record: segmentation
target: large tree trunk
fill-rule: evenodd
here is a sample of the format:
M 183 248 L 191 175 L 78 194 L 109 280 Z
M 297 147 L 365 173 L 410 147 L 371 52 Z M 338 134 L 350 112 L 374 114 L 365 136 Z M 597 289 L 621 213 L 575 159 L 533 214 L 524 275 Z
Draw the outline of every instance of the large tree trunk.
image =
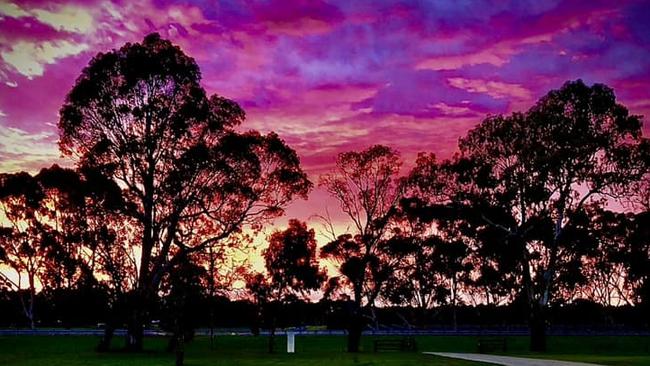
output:
M 35 329 L 34 303 L 35 301 L 35 277 L 33 274 L 29 274 L 29 280 L 28 299 L 28 304 L 25 304 L 25 300 L 20 292 L 20 288 L 18 291 L 23 308 L 24 313 L 28 321 L 30 329 Z
M 143 346 L 144 330 L 143 323 L 139 317 L 139 316 L 134 314 L 133 317 L 129 323 L 127 331 L 126 348 L 129 351 L 135 352 L 139 352 L 143 350 Z
M 275 329 L 277 325 L 279 310 L 280 312 L 281 305 L 278 301 L 273 301 L 266 304 L 266 308 L 265 312 L 269 327 L 269 353 L 275 353 Z
M 176 366 L 183 366 L 184 362 L 184 355 L 185 345 L 184 336 L 181 331 L 181 335 L 177 341 L 175 353 L 176 356 L 175 363 Z
M 457 323 L 457 300 L 456 296 L 457 290 L 457 281 L 453 277 L 451 286 L 452 292 L 451 296 L 452 316 L 452 324 L 454 332 L 456 332 L 458 328 Z
M 123 319 L 121 319 L 121 301 L 123 301 L 123 294 L 118 294 L 111 307 L 109 311 L 104 330 L 104 333 L 99 343 L 96 348 L 96 352 L 106 352 L 110 350 L 111 345 L 114 334 L 115 331 Z
M 359 352 L 364 320 L 361 311 L 362 310 L 358 308 L 354 309 L 351 315 L 348 327 L 348 339 L 347 348 L 348 352 L 354 353 Z
M 269 330 L 270 332 L 268 340 L 268 353 L 275 353 L 275 339 L 276 323 L 277 319 L 276 315 L 279 304 L 274 302 L 266 303 L 265 309 L 265 313 L 268 320 Z
M 365 318 L 363 316 L 363 310 L 361 305 L 362 299 L 362 279 L 355 283 L 354 288 L 354 301 L 350 304 L 351 306 L 349 313 L 348 336 L 348 342 L 347 346 L 348 352 L 353 353 L 359 352 L 362 332 L 364 325 Z
M 457 317 L 457 307 L 455 303 L 453 303 L 452 306 L 452 324 L 454 332 L 455 332 L 458 330 Z
M 144 296 L 136 295 L 131 305 L 131 311 L 128 322 L 126 340 L 126 350 L 133 352 L 139 352 L 143 350 L 144 326 L 144 315 L 145 309 Z
M 543 309 L 540 305 L 536 304 L 531 307 L 531 311 L 529 315 L 530 341 L 530 350 L 533 352 L 546 352 L 546 320 L 545 313 Z
M 268 346 L 268 352 L 270 353 L 274 353 L 275 351 L 274 345 L 275 331 L 275 326 L 273 323 L 270 328 L 270 332 Z
M 33 311 L 34 306 L 33 304 L 34 300 L 32 295 L 30 299 L 29 305 L 24 308 L 24 312 L 25 316 L 27 319 L 30 329 L 34 330 L 35 328 L 34 309 Z
M 131 304 L 131 312 L 127 332 L 126 347 L 127 351 L 138 352 L 143 350 L 144 327 L 146 308 L 148 304 L 150 290 L 152 290 L 151 281 L 152 276 L 150 266 L 154 243 L 153 228 L 154 206 L 153 202 L 154 182 L 155 165 L 151 156 L 151 152 L 148 151 L 148 168 L 147 173 L 144 179 L 144 186 L 145 196 L 143 200 L 143 225 L 142 248 L 137 288 L 136 289 Z M 146 136 L 149 136 L 151 125 L 150 117 L 147 117 L 146 130 Z M 150 146 L 146 146 L 149 151 Z
M 98 352 L 105 352 L 109 351 L 114 333 L 115 327 L 113 323 L 112 322 L 108 322 L 104 330 L 104 333 L 99 343 L 96 348 L 97 353 Z
M 534 352 L 546 352 L 546 319 L 544 311 L 545 307 L 535 295 L 532 277 L 530 273 L 528 253 L 525 249 L 525 244 L 520 246 L 524 249 L 523 255 L 524 259 L 522 263 L 523 285 L 528 304 L 528 315 L 530 338 L 530 350 Z M 544 301 L 548 301 L 548 296 L 545 297 Z
M 174 333 L 170 339 L 167 346 L 167 352 L 174 352 L 175 356 L 175 362 L 176 366 L 182 366 L 184 362 L 185 340 L 185 335 L 183 329 L 175 328 Z

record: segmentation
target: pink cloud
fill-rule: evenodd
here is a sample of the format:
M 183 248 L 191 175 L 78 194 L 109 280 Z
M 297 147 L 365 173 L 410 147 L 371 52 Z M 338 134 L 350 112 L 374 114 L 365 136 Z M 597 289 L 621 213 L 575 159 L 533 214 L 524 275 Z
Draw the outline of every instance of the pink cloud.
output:
M 342 14 L 336 6 L 330 5 L 322 1 L 318 0 L 316 1 L 296 1 L 292 2 L 278 1 L 272 1 L 261 4 L 253 8 L 252 11 L 257 21 L 264 23 L 269 31 L 273 33 L 279 33 L 291 35 L 297 35 L 316 34 L 328 32 L 336 23 L 342 19 Z
M 499 81 L 476 79 L 468 79 L 457 77 L 447 79 L 450 85 L 457 88 L 466 90 L 473 93 L 484 93 L 493 97 L 501 99 L 503 98 L 520 99 L 530 101 L 532 98 L 531 92 L 520 84 L 499 82 Z
M 424 59 L 416 64 L 416 69 L 445 70 L 453 70 L 469 65 L 488 64 L 496 66 L 501 66 L 509 62 L 510 57 L 522 51 L 524 46 L 538 43 L 549 42 L 552 38 L 552 34 L 542 34 L 521 39 L 510 40 L 497 43 L 479 51 L 456 55 L 452 55 L 436 56 Z
M 33 156 L 6 151 L 1 157 L 5 166 L 31 168 L 54 158 L 57 113 L 66 93 L 93 54 L 139 40 L 153 30 L 174 41 L 200 65 L 206 90 L 237 100 L 247 111 L 248 119 L 243 127 L 277 132 L 300 153 L 303 164 L 312 178 L 332 167 L 336 154 L 378 143 L 388 144 L 401 151 L 407 167 L 419 151 L 431 151 L 445 158 L 454 153 L 458 138 L 488 114 L 525 110 L 540 96 L 569 79 L 583 78 L 589 82 L 604 82 L 614 88 L 620 101 L 634 113 L 650 115 L 648 95 L 650 60 L 650 29 L 638 4 L 581 1 L 537 2 L 525 5 L 502 2 L 454 3 L 405 1 L 397 3 L 342 1 L 196 2 L 179 0 L 109 1 L 21 1 L 0 18 L 0 51 L 10 55 L 0 61 L 0 130 L 15 129 L 10 141 L 28 141 L 36 146 Z M 299 203 L 294 215 L 320 213 L 325 205 L 336 208 L 318 191 L 310 201 Z M 82 14 L 86 17 L 68 25 L 61 21 L 71 14 Z
M 61 38 L 64 34 L 60 31 L 55 29 L 51 26 L 40 22 L 34 17 L 27 17 L 15 18 L 6 16 L 6 17 L 0 19 L 0 30 L 2 30 L 2 34 L 0 38 L 2 38 L 8 43 L 20 40 L 31 41 L 38 41 L 51 40 Z

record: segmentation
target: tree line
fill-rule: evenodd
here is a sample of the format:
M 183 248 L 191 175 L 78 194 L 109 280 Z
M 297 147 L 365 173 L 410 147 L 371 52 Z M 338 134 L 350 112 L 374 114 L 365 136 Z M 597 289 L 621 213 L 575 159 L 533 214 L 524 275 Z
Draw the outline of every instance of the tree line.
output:
M 297 197 L 306 198 L 313 185 L 301 167 L 297 154 L 278 135 L 243 130 L 245 112 L 234 102 L 217 95 L 208 96 L 200 84 L 201 74 L 195 61 L 170 42 L 153 33 L 141 41 L 95 56 L 81 73 L 59 112 L 60 151 L 75 163 L 74 168 L 49 167 L 32 176 L 24 172 L 0 175 L 0 262 L 15 272 L 13 277 L 2 271 L 2 284 L 17 291 L 25 318 L 34 326 L 34 304 L 38 286 L 48 289 L 103 287 L 110 309 L 99 350 L 109 350 L 114 329 L 127 323 L 127 349 L 142 350 L 144 328 L 154 304 L 164 297 L 167 312 L 175 314 L 173 342 L 181 360 L 188 322 L 184 317 L 197 292 L 228 291 L 237 279 L 244 279 L 250 296 L 273 332 L 279 305 L 319 295 L 347 303 L 348 351 L 358 351 L 362 331 L 374 321 L 377 306 L 404 305 L 427 309 L 443 305 L 454 308 L 472 301 L 490 304 L 526 303 L 533 350 L 544 351 L 548 306 L 581 298 L 643 306 L 650 302 L 650 172 L 650 142 L 642 133 L 642 120 L 617 102 L 612 89 L 604 85 L 571 81 L 545 95 L 526 112 L 487 117 L 460 139 L 456 155 L 441 161 L 432 153 L 420 153 L 411 170 L 403 174 L 401 155 L 392 148 L 379 145 L 339 154 L 334 168 L 317 182 L 337 201 L 348 222 L 348 232 L 336 232 L 334 223 L 324 215 L 325 231 L 332 239 L 317 251 L 315 231 L 299 220 L 290 220 L 287 228 L 271 234 L 264 257 L 267 273 L 258 274 L 240 269 L 226 273 L 234 251 L 247 249 L 246 243 Z M 320 267 L 318 258 L 336 263 L 338 270 L 328 275 Z
M 368 329 L 374 331 L 421 331 L 442 329 L 448 332 L 453 331 L 453 318 L 456 311 L 457 331 L 505 330 L 526 328 L 527 306 L 520 296 L 511 303 L 498 305 L 483 303 L 475 305 L 469 300 L 453 308 L 449 305 L 439 305 L 426 309 L 401 304 L 376 307 Z M 260 313 L 260 308 L 252 297 L 237 299 L 221 294 L 210 296 L 207 287 L 201 285 L 200 291 L 190 296 L 183 319 L 186 324 L 186 334 L 191 340 L 199 331 L 209 337 L 212 333 L 212 345 L 218 347 L 220 342 L 218 335 L 228 331 L 246 332 L 253 335 L 270 334 L 271 317 Z M 108 290 L 101 286 L 38 291 L 35 298 L 36 328 L 71 330 L 82 328 L 101 331 L 110 312 Z M 643 332 L 648 330 L 648 317 L 640 306 L 625 305 L 609 306 L 600 304 L 588 299 L 577 299 L 570 302 L 553 301 L 548 310 L 549 328 L 551 332 L 561 332 L 565 329 L 573 333 L 588 332 Z M 277 329 L 293 329 L 311 331 L 343 331 L 347 328 L 350 302 L 345 299 L 335 299 L 318 297 L 315 301 L 298 299 L 278 304 L 272 314 Z M 3 289 L 0 293 L 0 327 L 6 329 L 19 329 L 29 327 L 20 305 L 19 292 Z M 146 328 L 172 333 L 176 314 L 169 312 L 170 294 L 166 293 L 156 299 L 149 312 L 151 321 Z M 114 341 L 113 348 L 120 348 L 123 343 Z

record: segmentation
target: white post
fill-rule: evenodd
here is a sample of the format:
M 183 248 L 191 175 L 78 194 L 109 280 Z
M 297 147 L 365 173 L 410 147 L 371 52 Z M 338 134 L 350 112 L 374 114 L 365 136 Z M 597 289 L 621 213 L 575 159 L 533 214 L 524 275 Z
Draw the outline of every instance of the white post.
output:
M 287 353 L 294 353 L 295 351 L 295 333 L 292 331 L 288 331 L 286 332 L 287 336 Z

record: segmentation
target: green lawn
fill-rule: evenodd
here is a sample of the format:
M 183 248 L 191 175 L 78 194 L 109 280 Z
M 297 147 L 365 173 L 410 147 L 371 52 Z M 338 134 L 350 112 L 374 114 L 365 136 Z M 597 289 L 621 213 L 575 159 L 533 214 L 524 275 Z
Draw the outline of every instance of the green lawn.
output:
M 266 337 L 225 336 L 217 338 L 215 348 L 211 349 L 208 339 L 201 337 L 187 347 L 186 365 L 242 365 L 290 365 L 323 366 L 346 365 L 363 366 L 384 365 L 388 366 L 409 365 L 471 366 L 481 364 L 411 353 L 388 352 L 376 354 L 372 352 L 372 337 L 363 337 L 364 352 L 354 355 L 345 353 L 345 338 L 337 336 L 297 336 L 296 341 L 296 354 L 290 355 L 280 352 L 286 349 L 284 337 L 277 337 L 278 354 L 268 355 Z M 91 337 L 80 337 L 66 336 L 52 337 L 20 336 L 16 337 L 0 337 L 0 365 L 22 365 L 26 366 L 57 365 L 135 365 L 139 366 L 160 365 L 173 365 L 173 355 L 163 352 L 166 340 L 159 338 L 146 339 L 146 351 L 140 354 L 129 354 L 118 352 L 99 354 L 92 351 L 98 339 Z M 649 339 L 645 337 L 553 337 L 549 339 L 549 354 L 532 355 L 526 351 L 527 337 L 508 337 L 509 354 L 599 363 L 607 365 L 644 366 L 650 365 Z M 435 337 L 417 337 L 419 351 L 476 352 L 476 337 L 455 336 Z M 122 338 L 116 338 L 116 344 Z

